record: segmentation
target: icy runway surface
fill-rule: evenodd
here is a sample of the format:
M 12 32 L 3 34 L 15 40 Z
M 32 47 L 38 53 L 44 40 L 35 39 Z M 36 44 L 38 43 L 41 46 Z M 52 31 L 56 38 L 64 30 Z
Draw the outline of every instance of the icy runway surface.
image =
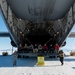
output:
M 18 58 L 17 61 L 17 65 L 13 67 L 12 64 L 13 66 L 13 56 L 11 55 L 12 56 L 8 55 L 10 56 L 0 56 L 0 75 L 75 75 L 75 57 L 73 56 L 65 57 L 64 61 L 64 65 L 62 67 L 61 64 L 59 61 L 59 59 L 45 58 L 45 65 L 43 66 L 39 66 L 35 65 L 37 64 L 37 58 L 33 57 L 27 58 L 22 59 L 24 58 L 19 59 L 21 58 Z

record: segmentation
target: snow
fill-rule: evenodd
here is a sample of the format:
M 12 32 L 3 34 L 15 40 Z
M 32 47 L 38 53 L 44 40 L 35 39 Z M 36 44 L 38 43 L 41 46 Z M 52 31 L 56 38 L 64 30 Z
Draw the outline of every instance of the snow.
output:
M 49 57 L 45 58 L 45 65 L 43 66 L 37 66 L 37 58 L 36 57 L 24 58 L 18 58 L 17 61 L 17 65 L 13 67 L 12 64 L 13 66 L 13 56 L 11 55 L 7 55 L 9 56 L 0 56 L 0 75 L 75 75 L 75 57 L 73 56 L 69 56 L 64 58 L 64 64 L 62 67 L 60 62 L 58 57 L 58 59 L 54 58 L 56 59 L 49 58 L 47 58 Z

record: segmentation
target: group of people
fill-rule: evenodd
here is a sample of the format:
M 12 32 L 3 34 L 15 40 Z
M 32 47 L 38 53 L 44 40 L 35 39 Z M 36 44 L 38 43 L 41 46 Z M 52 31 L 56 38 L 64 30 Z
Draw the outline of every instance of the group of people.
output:
M 48 51 L 49 48 L 51 49 L 52 50 L 56 49 L 55 50 L 55 52 L 59 54 L 59 58 L 62 66 L 64 63 L 63 62 L 64 58 L 64 54 L 63 50 L 59 50 L 59 45 L 57 43 L 54 47 L 54 49 L 52 49 L 51 48 L 53 48 L 51 44 L 48 49 L 48 47 L 45 43 L 43 47 L 40 43 L 39 45 L 35 44 L 34 47 L 31 43 L 28 47 L 26 43 L 24 47 L 23 48 L 20 44 L 20 48 L 19 46 L 18 51 L 22 51 L 23 50 L 28 51 L 28 50 L 33 52 L 36 53 L 41 51 L 41 53 L 44 49 L 44 51 Z M 14 66 L 16 65 L 16 61 L 18 56 L 18 52 L 16 50 L 13 55 L 14 55 L 13 67 Z
M 29 47 L 26 43 L 24 47 L 23 47 L 20 45 L 19 49 L 18 47 L 18 52 L 28 52 L 26 53 L 31 52 L 36 53 L 44 51 L 48 51 L 48 47 L 45 43 L 43 47 L 40 43 L 39 45 L 35 44 L 36 45 L 30 44 Z
M 45 44 L 42 46 L 41 44 L 37 45 L 39 44 L 34 44 L 36 45 L 30 44 L 29 46 L 26 44 L 25 43 L 24 47 L 20 44 L 19 48 L 18 46 L 18 51 L 19 53 L 24 52 L 28 52 L 26 53 L 30 52 L 37 53 L 43 52 L 47 52 L 54 53 L 54 52 L 58 53 L 59 51 L 59 45 L 57 43 L 53 48 L 53 45 L 51 43 L 48 47 L 47 44 Z
M 63 50 L 60 50 L 59 53 L 59 58 L 62 66 L 64 64 L 64 60 L 63 62 L 64 58 L 64 54 Z M 17 66 L 16 65 L 18 54 L 16 50 L 13 54 L 14 56 L 13 60 L 14 58 L 13 62 L 13 66 Z
M 23 48 L 21 44 L 18 49 L 18 50 L 19 51 L 17 52 L 18 51 L 14 52 L 13 56 L 14 55 L 13 67 L 14 66 L 16 65 L 16 61 L 18 56 L 18 53 L 19 52 L 22 51 L 28 51 L 26 52 L 31 51 L 34 53 L 42 52 L 43 54 L 43 51 L 48 52 L 48 51 L 53 52 L 55 51 L 59 56 L 59 58 L 62 66 L 64 63 L 63 62 L 64 58 L 64 54 L 63 50 L 59 50 L 59 45 L 57 44 L 56 43 L 53 49 L 53 46 L 50 44 L 49 48 L 45 43 L 43 46 L 40 44 L 39 45 L 35 44 L 34 47 L 31 43 L 29 46 L 26 44 L 25 45 Z

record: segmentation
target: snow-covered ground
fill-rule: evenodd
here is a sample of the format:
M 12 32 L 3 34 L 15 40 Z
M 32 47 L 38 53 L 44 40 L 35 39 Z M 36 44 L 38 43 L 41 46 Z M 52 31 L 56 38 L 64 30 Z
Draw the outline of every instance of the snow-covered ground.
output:
M 59 61 L 59 59 L 54 59 L 46 57 L 48 58 L 45 58 L 45 65 L 43 66 L 39 66 L 35 65 L 37 64 L 37 58 L 33 57 L 27 58 L 22 59 L 24 58 L 18 58 L 17 61 L 17 65 L 13 67 L 12 64 L 13 66 L 13 56 L 11 55 L 7 56 L 0 56 L 0 75 L 75 75 L 75 57 L 73 56 L 65 57 L 64 61 L 64 65 L 62 67 L 61 64 Z
M 17 51 L 17 49 L 14 49 L 13 52 L 12 51 L 11 49 L 9 50 L 0 50 L 0 54 L 1 56 L 3 52 L 8 52 L 9 56 L 10 55 L 13 53 L 14 53 L 14 51 Z M 72 51 L 66 50 L 63 52 L 67 55 L 70 55 L 70 52 Z M 74 50 L 73 52 L 75 52 Z

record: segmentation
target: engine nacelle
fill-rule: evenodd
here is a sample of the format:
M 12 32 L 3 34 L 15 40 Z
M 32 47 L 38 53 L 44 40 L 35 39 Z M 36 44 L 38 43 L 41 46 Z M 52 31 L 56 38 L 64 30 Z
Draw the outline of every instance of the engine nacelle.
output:
M 11 40 L 11 44 L 13 47 L 17 47 L 18 46 L 14 43 L 15 42 Z

